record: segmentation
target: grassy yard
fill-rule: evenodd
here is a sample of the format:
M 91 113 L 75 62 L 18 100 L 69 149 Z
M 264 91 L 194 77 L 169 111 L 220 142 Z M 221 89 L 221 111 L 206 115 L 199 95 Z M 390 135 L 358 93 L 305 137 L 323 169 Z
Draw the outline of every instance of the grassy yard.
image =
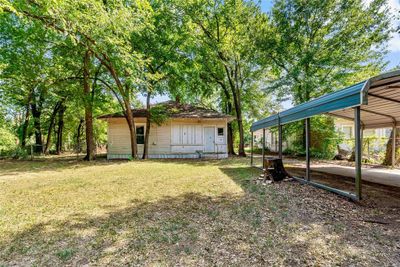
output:
M 237 159 L 206 161 L 151 160 L 134 162 L 101 160 L 91 163 L 66 158 L 35 161 L 0 161 L 0 266 L 115 265 L 138 265 L 163 266 L 168 265 L 201 266 L 218 265 L 241 266 L 270 265 L 398 265 L 400 261 L 400 211 L 397 205 L 375 205 L 373 201 L 358 204 L 350 202 L 333 194 L 294 182 L 286 182 L 264 186 L 256 184 L 251 180 L 259 175 L 259 171 L 249 168 L 247 160 Z M 371 218 L 378 218 L 386 223 L 371 223 Z

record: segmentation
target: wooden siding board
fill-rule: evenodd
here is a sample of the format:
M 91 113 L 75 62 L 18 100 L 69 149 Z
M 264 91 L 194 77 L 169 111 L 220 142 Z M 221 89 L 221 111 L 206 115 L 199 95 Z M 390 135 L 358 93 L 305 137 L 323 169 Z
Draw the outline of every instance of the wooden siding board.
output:
M 197 151 L 203 151 L 203 128 L 207 126 L 218 127 L 223 127 L 225 136 L 222 138 L 223 142 L 217 145 L 216 151 L 223 153 L 227 151 L 226 145 L 227 123 L 226 119 L 208 120 L 178 119 L 172 119 L 161 125 L 152 125 L 149 138 L 149 157 L 161 158 L 165 155 L 178 155 L 175 153 L 186 155 L 181 157 L 195 157 Z M 108 120 L 108 158 L 128 158 L 131 153 L 130 144 L 130 134 L 125 118 L 112 118 Z M 135 120 L 136 126 L 140 126 L 145 125 L 145 120 Z M 138 145 L 138 157 L 143 153 L 143 145 Z M 182 140 L 182 130 L 186 133 L 185 138 Z M 190 154 L 194 155 L 188 156 Z

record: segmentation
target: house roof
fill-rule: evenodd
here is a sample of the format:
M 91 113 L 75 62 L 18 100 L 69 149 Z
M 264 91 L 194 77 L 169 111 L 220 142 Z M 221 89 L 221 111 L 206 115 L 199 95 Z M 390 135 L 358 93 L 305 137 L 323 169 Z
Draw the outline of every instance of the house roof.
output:
M 172 118 L 178 118 L 201 119 L 227 119 L 230 121 L 234 120 L 234 117 L 230 115 L 224 114 L 212 109 L 202 107 L 189 104 L 185 104 L 178 102 L 170 100 L 170 101 L 163 102 L 153 105 L 153 107 L 163 107 L 167 115 Z M 146 118 L 148 113 L 146 109 L 132 109 L 132 113 L 134 117 L 139 118 Z M 97 117 L 101 119 L 112 118 L 117 118 L 124 117 L 123 112 L 117 112 L 119 113 L 108 114 Z

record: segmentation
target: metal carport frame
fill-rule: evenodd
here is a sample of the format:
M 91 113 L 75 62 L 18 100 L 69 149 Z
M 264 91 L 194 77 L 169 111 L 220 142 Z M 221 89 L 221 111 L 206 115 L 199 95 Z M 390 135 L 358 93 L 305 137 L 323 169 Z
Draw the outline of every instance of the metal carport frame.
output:
M 265 128 L 274 127 L 278 127 L 279 135 L 279 157 L 282 158 L 282 125 L 301 120 L 306 120 L 306 178 L 295 178 L 303 183 L 307 183 L 347 197 L 354 200 L 360 200 L 362 196 L 361 166 L 362 148 L 362 130 L 372 128 L 393 127 L 393 136 L 392 163 L 395 164 L 396 129 L 400 120 L 400 70 L 382 74 L 371 78 L 338 91 L 323 96 L 276 114 L 253 123 L 251 127 L 252 142 L 251 143 L 251 149 L 253 152 L 253 133 L 258 130 L 263 129 L 263 166 L 265 157 Z M 309 151 L 310 143 L 310 122 L 309 118 L 321 114 L 326 114 L 350 120 L 354 120 L 355 127 L 355 167 L 356 171 L 355 188 L 354 193 L 341 190 L 311 181 L 310 176 L 310 155 Z M 253 167 L 253 153 L 251 153 L 251 164 Z

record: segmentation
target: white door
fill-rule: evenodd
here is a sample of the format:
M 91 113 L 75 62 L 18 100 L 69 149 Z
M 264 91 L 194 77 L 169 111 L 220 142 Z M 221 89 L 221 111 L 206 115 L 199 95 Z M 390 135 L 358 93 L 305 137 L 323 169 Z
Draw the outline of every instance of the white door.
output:
M 214 152 L 215 142 L 215 128 L 213 127 L 205 127 L 204 130 L 204 137 L 205 141 L 204 148 L 204 152 Z

